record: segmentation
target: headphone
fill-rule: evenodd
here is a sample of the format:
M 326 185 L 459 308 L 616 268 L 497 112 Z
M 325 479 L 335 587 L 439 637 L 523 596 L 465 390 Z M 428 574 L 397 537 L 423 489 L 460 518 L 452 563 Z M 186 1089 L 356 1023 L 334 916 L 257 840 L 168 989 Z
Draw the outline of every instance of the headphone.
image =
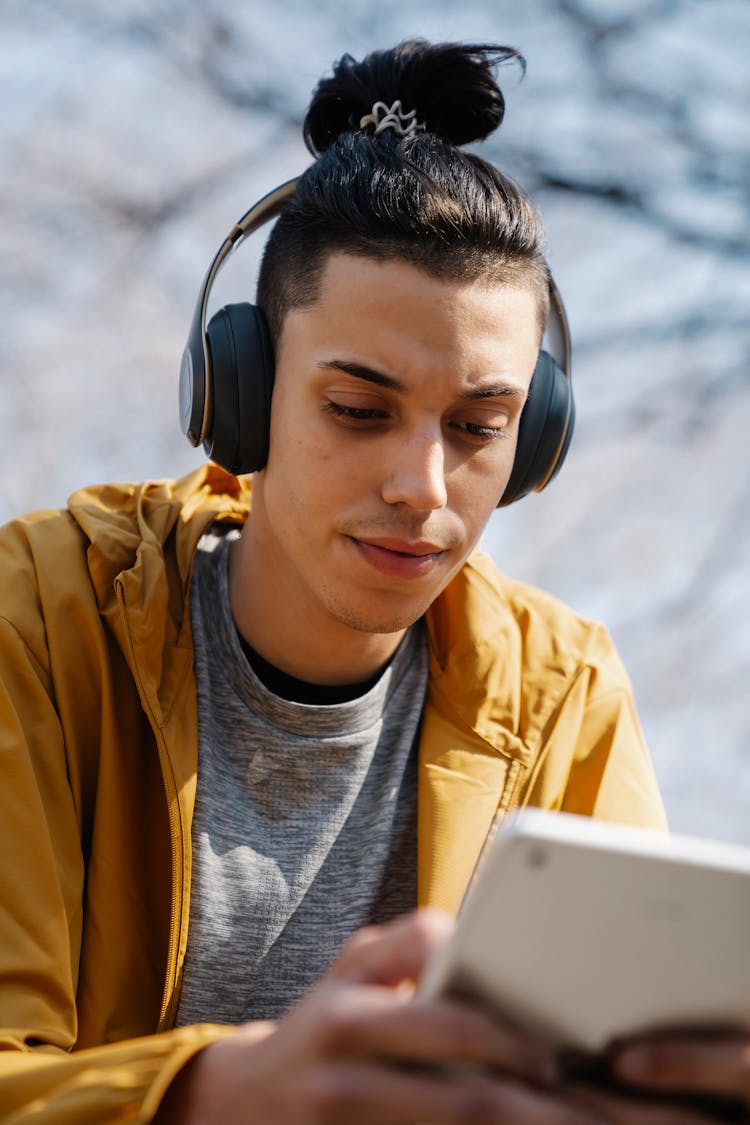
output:
M 233 474 L 250 473 L 264 468 L 268 457 L 271 401 L 274 377 L 273 343 L 261 308 L 246 302 L 224 306 L 205 325 L 208 300 L 216 275 L 232 251 L 255 230 L 277 216 L 296 188 L 299 178 L 293 178 L 264 196 L 235 224 L 209 266 L 196 303 L 181 364 L 179 394 L 181 429 L 193 446 L 203 445 L 208 457 Z M 567 454 L 576 419 L 571 380 L 571 344 L 567 316 L 558 290 L 550 275 L 550 310 L 543 341 L 520 421 L 513 470 L 497 507 L 504 507 L 532 491 L 541 491 L 557 474 Z

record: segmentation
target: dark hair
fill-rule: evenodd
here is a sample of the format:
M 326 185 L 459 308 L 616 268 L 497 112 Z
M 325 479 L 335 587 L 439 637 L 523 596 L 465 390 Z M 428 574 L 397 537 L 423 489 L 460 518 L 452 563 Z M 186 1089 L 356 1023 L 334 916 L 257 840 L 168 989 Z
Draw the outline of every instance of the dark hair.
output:
M 360 62 L 345 54 L 334 67 L 333 75 L 317 84 L 304 124 L 305 143 L 317 159 L 306 170 L 270 235 L 262 260 L 257 295 L 276 341 L 288 310 L 314 302 L 327 255 L 339 251 L 376 260 L 406 260 L 434 277 L 467 280 L 488 276 L 529 286 L 539 294 L 540 332 L 548 313 L 549 275 L 543 256 L 541 222 L 528 196 L 516 183 L 489 162 L 457 146 L 487 137 L 504 119 L 505 102 L 492 70 L 497 63 L 516 59 L 525 70 L 524 58 L 512 48 L 489 45 L 435 44 L 411 39 L 389 50 L 371 52 Z M 398 98 L 405 113 L 414 110 L 421 127 L 405 136 L 387 128 L 377 136 L 359 123 L 378 100 L 390 107 Z

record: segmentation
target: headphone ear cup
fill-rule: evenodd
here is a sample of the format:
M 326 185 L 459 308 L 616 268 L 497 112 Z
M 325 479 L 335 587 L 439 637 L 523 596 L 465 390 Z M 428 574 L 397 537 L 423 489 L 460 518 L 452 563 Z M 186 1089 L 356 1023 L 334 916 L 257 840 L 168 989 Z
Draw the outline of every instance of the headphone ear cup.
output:
M 246 302 L 225 306 L 216 312 L 209 322 L 206 331 L 209 352 L 213 410 L 209 431 L 204 442 L 204 448 L 209 457 L 228 471 L 236 474 L 249 473 L 262 469 L 267 462 L 269 443 L 270 408 L 274 376 L 274 365 L 272 341 L 262 310 L 256 306 Z
M 546 351 L 540 351 L 530 385 L 529 394 L 520 419 L 517 444 L 512 473 L 497 507 L 507 506 L 533 490 L 540 490 L 553 479 L 562 465 L 569 447 L 575 423 L 575 408 L 570 381 L 554 359 Z

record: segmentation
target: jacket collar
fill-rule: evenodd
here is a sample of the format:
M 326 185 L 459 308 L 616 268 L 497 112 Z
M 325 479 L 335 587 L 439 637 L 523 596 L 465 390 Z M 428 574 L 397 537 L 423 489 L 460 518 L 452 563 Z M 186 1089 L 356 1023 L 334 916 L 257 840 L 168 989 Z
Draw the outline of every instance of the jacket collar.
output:
M 184 655 L 191 651 L 188 592 L 194 554 L 200 537 L 215 522 L 243 523 L 250 508 L 251 479 L 231 475 L 210 463 L 180 480 L 97 486 L 76 491 L 69 500 L 69 510 L 89 540 L 88 565 L 99 608 L 128 660 L 136 662 L 143 683 L 152 694 L 157 720 L 168 712 L 185 665 Z M 520 733 L 523 718 L 520 676 L 509 674 L 509 668 L 521 668 L 519 630 L 495 568 L 487 557 L 476 554 L 467 563 L 426 613 L 431 650 L 430 691 L 434 704 L 450 710 L 458 724 L 466 726 L 496 751 L 526 761 L 529 751 Z M 178 668 L 171 666 L 176 653 Z

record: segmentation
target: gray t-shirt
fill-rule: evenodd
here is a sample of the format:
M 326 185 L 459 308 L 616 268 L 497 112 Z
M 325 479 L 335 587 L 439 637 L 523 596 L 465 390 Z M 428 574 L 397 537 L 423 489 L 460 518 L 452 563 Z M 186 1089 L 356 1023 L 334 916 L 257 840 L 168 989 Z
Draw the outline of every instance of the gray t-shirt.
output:
M 251 1019 L 277 1018 L 314 984 L 350 933 L 366 923 L 388 920 L 416 904 L 416 745 L 427 680 L 427 639 L 421 621 L 411 628 L 376 684 L 362 696 L 341 704 L 314 705 L 291 702 L 271 693 L 257 677 L 241 649 L 228 601 L 228 535 L 209 534 L 203 537 L 196 556 L 190 599 L 198 696 L 199 757 L 197 795 L 192 831 L 193 863 L 189 937 L 177 1022 L 183 1024 L 205 1021 L 236 1023 Z

